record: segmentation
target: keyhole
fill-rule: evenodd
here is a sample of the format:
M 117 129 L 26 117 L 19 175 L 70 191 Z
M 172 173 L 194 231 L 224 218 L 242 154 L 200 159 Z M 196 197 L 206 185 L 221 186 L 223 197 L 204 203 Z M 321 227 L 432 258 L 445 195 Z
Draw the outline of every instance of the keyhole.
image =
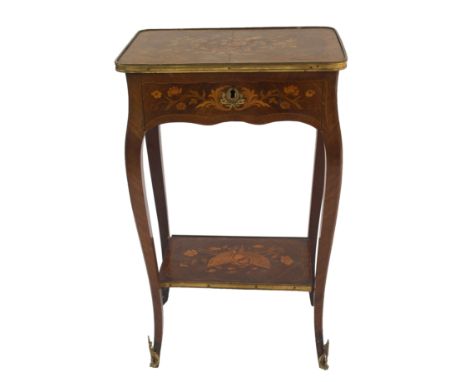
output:
M 230 98 L 232 99 L 236 98 L 236 91 L 235 89 L 231 89 L 230 92 Z

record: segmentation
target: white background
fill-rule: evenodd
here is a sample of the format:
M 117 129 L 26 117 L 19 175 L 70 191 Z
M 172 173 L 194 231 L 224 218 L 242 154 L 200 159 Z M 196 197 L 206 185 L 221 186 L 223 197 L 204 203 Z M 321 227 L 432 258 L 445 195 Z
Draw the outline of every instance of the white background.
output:
M 462 1 L 268 1 L 43 1 L 2 2 L 0 13 L 0 129 L 0 381 L 81 381 L 85 380 L 124 381 L 257 381 L 323 381 L 467 380 L 466 356 L 468 349 L 467 276 L 467 125 L 466 16 Z M 313 312 L 306 293 L 289 292 L 175 289 L 165 307 L 165 329 L 160 369 L 150 369 L 146 335 L 152 335 L 151 301 L 144 265 L 130 207 L 124 168 L 123 147 L 127 113 L 127 96 L 124 75 L 114 71 L 113 60 L 137 30 L 144 28 L 274 26 L 329 25 L 339 30 L 349 55 L 349 67 L 339 75 L 339 102 L 344 144 L 344 175 L 341 203 L 327 287 L 325 310 L 325 338 L 330 338 L 330 369 L 326 373 L 317 367 L 313 331 Z M 283 122 L 275 125 L 164 126 L 163 135 L 172 233 L 183 234 L 303 235 L 306 228 L 314 134 L 309 126 Z

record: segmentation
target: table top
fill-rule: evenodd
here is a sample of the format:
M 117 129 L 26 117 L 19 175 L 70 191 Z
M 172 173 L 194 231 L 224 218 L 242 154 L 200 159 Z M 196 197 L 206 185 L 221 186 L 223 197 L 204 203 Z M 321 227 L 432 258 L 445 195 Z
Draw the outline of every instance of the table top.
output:
M 134 73 L 249 72 L 337 71 L 346 67 L 347 56 L 338 34 L 332 27 L 287 27 L 283 28 L 186 29 L 156 29 L 139 31 L 116 60 L 116 71 Z

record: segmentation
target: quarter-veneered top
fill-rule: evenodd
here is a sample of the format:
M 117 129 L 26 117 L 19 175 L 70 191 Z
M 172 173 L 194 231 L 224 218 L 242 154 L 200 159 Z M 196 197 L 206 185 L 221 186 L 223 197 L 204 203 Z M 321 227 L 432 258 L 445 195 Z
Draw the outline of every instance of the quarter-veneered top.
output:
M 334 71 L 346 68 L 347 59 L 345 51 L 337 32 L 331 27 L 289 27 L 287 28 L 246 28 L 224 29 L 168 29 L 144 30 L 137 33 L 115 62 L 117 71 L 129 73 L 226 72 L 252 72 L 261 71 L 270 72 L 281 71 L 285 72 L 296 71 Z

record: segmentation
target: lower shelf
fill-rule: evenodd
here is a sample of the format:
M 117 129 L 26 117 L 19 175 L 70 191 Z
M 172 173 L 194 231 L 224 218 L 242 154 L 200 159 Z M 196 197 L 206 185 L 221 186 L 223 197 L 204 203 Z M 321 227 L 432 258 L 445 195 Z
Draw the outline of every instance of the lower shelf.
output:
M 312 291 L 311 251 L 310 244 L 308 238 L 250 237 L 192 236 L 172 236 L 160 270 L 160 281 L 162 287 L 193 287 L 247 289 L 290 290 Z

